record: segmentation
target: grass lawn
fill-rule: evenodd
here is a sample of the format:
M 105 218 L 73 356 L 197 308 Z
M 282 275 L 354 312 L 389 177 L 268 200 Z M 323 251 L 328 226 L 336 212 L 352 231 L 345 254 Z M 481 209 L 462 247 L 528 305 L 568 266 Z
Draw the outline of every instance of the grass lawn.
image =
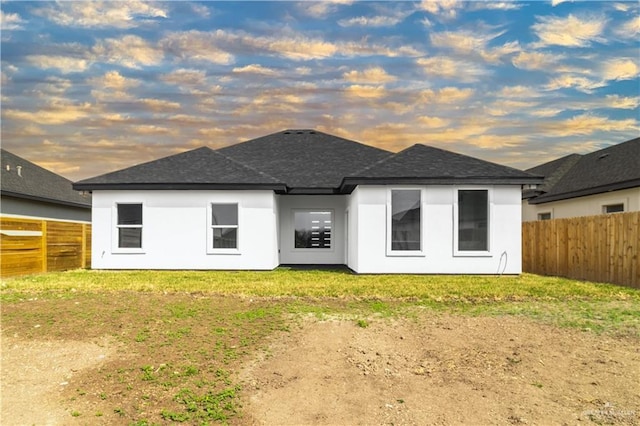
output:
M 64 395 L 71 408 L 70 415 L 88 423 L 99 418 L 102 422 L 138 425 L 171 422 L 186 422 L 190 424 L 225 423 L 241 417 L 237 371 L 244 362 L 268 346 L 267 338 L 275 332 L 292 330 L 303 315 L 340 315 L 365 328 L 373 318 L 410 317 L 426 310 L 436 313 L 483 316 L 521 316 L 557 326 L 578 328 L 586 331 L 640 339 L 640 291 L 617 286 L 524 274 L 520 277 L 388 275 L 353 275 L 343 271 L 296 270 L 281 268 L 270 272 L 126 271 L 69 271 L 2 280 L 1 290 L 3 334 L 33 340 L 76 340 L 89 341 L 108 336 L 123 349 L 121 360 L 107 364 L 96 374 L 81 378 L 81 384 Z

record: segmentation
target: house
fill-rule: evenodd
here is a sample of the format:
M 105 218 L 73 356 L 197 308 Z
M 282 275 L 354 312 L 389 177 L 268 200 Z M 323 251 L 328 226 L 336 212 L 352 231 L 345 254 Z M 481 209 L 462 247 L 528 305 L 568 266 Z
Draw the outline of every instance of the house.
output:
M 4 216 L 86 222 L 91 222 L 91 195 L 83 194 L 73 189 L 71 181 L 20 157 L 6 150 L 2 149 L 0 153 L 1 160 L 0 215 Z
M 270 270 L 281 264 L 344 264 L 357 273 L 440 273 L 517 274 L 521 272 L 521 186 L 541 183 L 542 179 L 525 172 L 436 148 L 419 145 L 394 153 L 313 130 L 287 130 L 216 150 L 203 147 L 75 183 L 74 188 L 93 192 L 93 269 L 241 269 Z
M 593 215 L 640 210 L 640 137 L 584 155 L 572 154 L 527 170 L 529 173 L 545 176 L 544 183 L 533 190 L 524 190 L 523 195 L 523 221 L 543 220 Z

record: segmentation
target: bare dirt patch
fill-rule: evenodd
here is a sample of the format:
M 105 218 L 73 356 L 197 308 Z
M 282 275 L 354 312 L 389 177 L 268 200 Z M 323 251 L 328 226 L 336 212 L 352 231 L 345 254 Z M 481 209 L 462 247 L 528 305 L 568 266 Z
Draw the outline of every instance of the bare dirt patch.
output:
M 72 412 L 62 401 L 62 394 L 69 386 L 73 386 L 74 378 L 88 370 L 93 369 L 109 361 L 114 351 L 114 346 L 106 339 L 100 339 L 94 342 L 70 341 L 35 341 L 3 336 L 1 346 L 1 411 L 0 420 L 3 425 L 56 425 L 68 423 Z
M 587 423 L 632 425 L 640 423 L 640 347 L 637 340 L 601 336 L 586 332 L 555 328 L 521 318 L 441 316 L 428 315 L 415 320 L 376 320 L 363 328 L 352 320 L 308 320 L 299 331 L 282 335 L 275 340 L 270 349 L 247 366 L 241 375 L 244 385 L 244 424 L 566 424 Z
M 163 335 L 150 325 L 149 337 L 123 325 L 119 332 L 131 337 L 117 341 L 91 335 L 51 340 L 41 335 L 15 334 L 3 326 L 1 380 L 2 385 L 2 425 L 132 424 L 139 418 L 152 419 L 148 423 L 169 423 L 158 415 L 160 409 L 177 409 L 171 405 L 178 390 L 170 385 L 183 365 L 165 355 L 153 355 L 153 351 L 165 348 L 183 357 L 213 347 L 203 357 L 212 359 L 211 369 L 228 368 L 233 383 L 240 383 L 241 411 L 227 421 L 240 425 L 327 424 L 601 424 L 629 425 L 640 424 L 640 343 L 636 337 L 619 337 L 550 326 L 522 317 L 475 317 L 422 311 L 401 319 L 338 317 L 323 320 L 307 317 L 288 331 L 274 331 L 244 356 L 234 357 L 242 346 L 223 346 L 224 352 L 233 355 L 228 364 L 214 364 L 215 345 L 231 332 L 214 327 L 210 317 L 189 316 L 162 324 Z M 265 312 L 251 308 L 240 316 L 247 327 L 257 324 Z M 154 367 L 155 382 L 130 379 L 147 374 L 140 368 L 143 360 Z M 166 391 L 148 387 L 136 394 L 137 387 L 166 380 Z M 171 327 L 181 330 L 187 325 L 194 328 L 191 335 L 178 339 Z M 61 336 L 80 333 L 81 325 L 59 330 Z M 165 379 L 161 365 L 168 359 L 172 369 Z M 170 339 L 150 347 L 155 335 Z M 137 417 L 121 415 L 119 407 L 128 414 L 138 408 Z M 201 333 L 196 330 L 196 322 L 210 327 Z M 27 329 L 16 322 L 9 329 Z M 197 425 L 195 417 L 183 422 Z M 196 364 L 202 372 L 206 364 Z M 189 306 L 199 306 L 192 299 Z M 127 391 L 129 382 L 135 386 Z

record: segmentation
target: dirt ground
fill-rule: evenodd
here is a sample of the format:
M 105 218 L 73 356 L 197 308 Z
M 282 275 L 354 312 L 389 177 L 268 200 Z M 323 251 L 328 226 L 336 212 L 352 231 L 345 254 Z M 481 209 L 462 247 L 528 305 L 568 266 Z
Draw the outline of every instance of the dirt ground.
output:
M 352 319 L 305 319 L 299 329 L 272 335 L 268 350 L 258 354 L 238 372 L 243 386 L 242 416 L 231 421 L 243 425 L 355 424 L 432 425 L 467 424 L 605 424 L 628 425 L 640 424 L 640 342 L 635 338 L 610 337 L 572 329 L 562 329 L 515 317 L 474 317 L 428 314 L 409 319 L 374 319 L 359 325 Z M 60 396 L 65 387 L 74 385 L 74 378 L 126 354 L 107 340 L 87 342 L 69 341 L 30 341 L 3 335 L 1 380 L 3 425 L 46 424 L 82 424 L 87 422 L 71 417 Z

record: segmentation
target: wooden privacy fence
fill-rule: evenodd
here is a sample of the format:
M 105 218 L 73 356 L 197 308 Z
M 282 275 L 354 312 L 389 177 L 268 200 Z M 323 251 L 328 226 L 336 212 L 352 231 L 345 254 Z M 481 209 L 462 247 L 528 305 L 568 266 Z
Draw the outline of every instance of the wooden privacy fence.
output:
M 91 259 L 91 224 L 46 220 L 0 217 L 0 276 L 4 277 L 89 267 Z
M 600 282 L 607 282 L 636 288 L 640 288 L 640 234 L 639 230 L 640 212 L 630 212 L 613 214 L 543 221 L 525 222 L 522 227 L 523 255 L 523 271 L 543 275 L 561 276 L 576 279 Z

